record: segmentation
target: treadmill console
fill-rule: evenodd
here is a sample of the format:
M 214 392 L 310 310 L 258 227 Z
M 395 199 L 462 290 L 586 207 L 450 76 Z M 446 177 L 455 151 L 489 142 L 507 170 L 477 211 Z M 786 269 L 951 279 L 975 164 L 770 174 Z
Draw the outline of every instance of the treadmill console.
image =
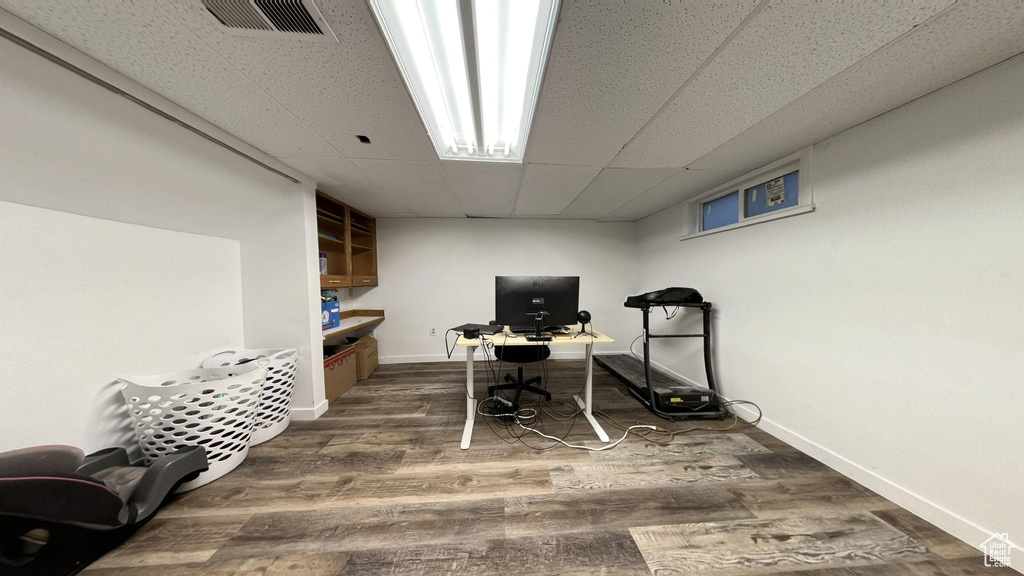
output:
M 660 290 L 654 291 L 639 295 L 627 297 L 624 306 L 634 308 L 648 308 L 652 306 L 676 306 L 690 304 L 700 304 L 704 301 L 700 293 L 694 289 L 681 287 L 670 287 Z

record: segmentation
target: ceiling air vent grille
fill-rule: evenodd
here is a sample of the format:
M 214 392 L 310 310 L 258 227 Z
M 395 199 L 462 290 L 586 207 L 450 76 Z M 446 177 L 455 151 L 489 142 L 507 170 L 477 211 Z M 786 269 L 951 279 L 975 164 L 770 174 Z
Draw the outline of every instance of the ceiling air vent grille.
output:
M 323 34 L 320 29 L 299 0 L 253 0 L 256 5 L 274 25 L 278 30 L 310 34 Z
M 336 42 L 336 38 L 312 0 L 202 0 L 204 7 L 221 24 L 226 27 L 225 32 L 237 35 L 275 37 L 281 38 L 282 33 L 298 37 Z
M 257 30 L 273 30 L 254 6 L 246 0 L 203 0 L 204 5 L 210 13 L 214 15 L 221 24 L 230 27 Z

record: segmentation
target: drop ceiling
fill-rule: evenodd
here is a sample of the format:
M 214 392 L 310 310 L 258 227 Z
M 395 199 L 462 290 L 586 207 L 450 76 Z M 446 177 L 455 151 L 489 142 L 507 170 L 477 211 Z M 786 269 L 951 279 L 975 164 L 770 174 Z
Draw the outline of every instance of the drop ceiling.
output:
M 564 0 L 523 165 L 439 161 L 380 33 L 363 0 L 315 0 L 338 43 L 282 37 L 250 37 L 227 33 L 198 0 L 131 0 L 95 2 L 76 0 L 0 0 L 0 7 L 317 180 L 320 189 L 378 217 L 517 217 L 635 221 L 1024 51 L 1024 2 L 1004 0 L 889 2 L 733 0 L 724 2 Z M 371 144 L 361 144 L 356 135 L 368 135 Z

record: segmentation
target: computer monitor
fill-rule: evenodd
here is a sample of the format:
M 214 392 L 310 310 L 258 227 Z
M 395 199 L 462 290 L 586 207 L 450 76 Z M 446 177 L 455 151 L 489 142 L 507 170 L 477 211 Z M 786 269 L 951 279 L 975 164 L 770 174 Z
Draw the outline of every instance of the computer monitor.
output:
M 532 326 L 537 312 L 546 312 L 541 322 L 544 326 L 576 324 L 579 307 L 579 276 L 495 276 L 495 320 L 501 324 L 513 326 Z

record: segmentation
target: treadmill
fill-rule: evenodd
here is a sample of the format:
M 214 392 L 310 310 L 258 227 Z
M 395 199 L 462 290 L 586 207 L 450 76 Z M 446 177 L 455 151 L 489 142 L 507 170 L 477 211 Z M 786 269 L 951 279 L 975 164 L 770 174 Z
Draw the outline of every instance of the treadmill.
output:
M 594 359 L 598 364 L 614 374 L 626 385 L 630 394 L 655 415 L 671 421 L 694 419 L 723 419 L 727 414 L 720 401 L 717 390 L 711 360 L 710 302 L 705 302 L 699 292 L 691 288 L 672 287 L 629 297 L 624 302 L 624 307 L 641 309 L 643 316 L 643 361 L 636 359 L 632 354 L 612 355 L 595 355 Z M 708 384 L 707 388 L 696 387 L 679 381 L 651 367 L 650 358 L 650 338 L 703 338 L 703 357 Z M 703 319 L 703 332 L 694 334 L 650 334 L 649 317 L 651 308 L 669 307 L 700 308 Z

